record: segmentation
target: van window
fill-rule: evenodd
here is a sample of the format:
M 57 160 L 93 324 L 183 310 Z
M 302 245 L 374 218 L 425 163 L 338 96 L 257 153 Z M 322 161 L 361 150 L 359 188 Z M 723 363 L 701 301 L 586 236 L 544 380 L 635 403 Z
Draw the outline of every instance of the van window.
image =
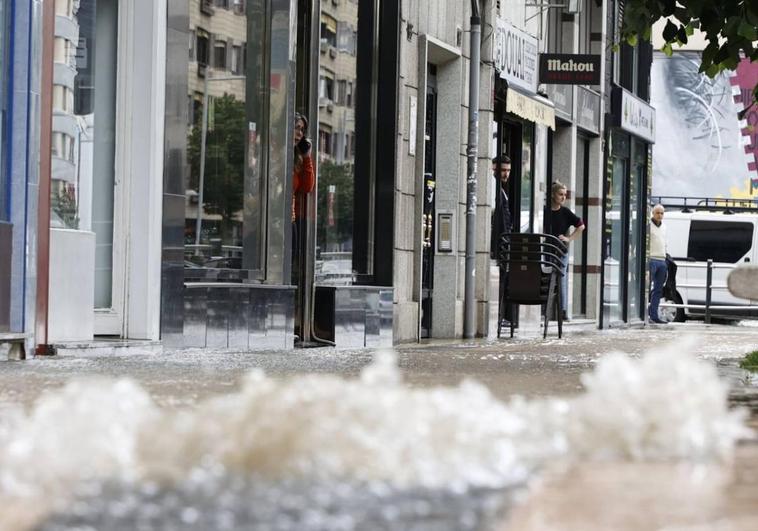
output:
M 753 232 L 753 224 L 749 222 L 735 222 L 691 220 L 688 250 L 688 257 L 700 261 L 705 261 L 710 258 L 715 262 L 735 263 L 748 253 L 752 246 Z

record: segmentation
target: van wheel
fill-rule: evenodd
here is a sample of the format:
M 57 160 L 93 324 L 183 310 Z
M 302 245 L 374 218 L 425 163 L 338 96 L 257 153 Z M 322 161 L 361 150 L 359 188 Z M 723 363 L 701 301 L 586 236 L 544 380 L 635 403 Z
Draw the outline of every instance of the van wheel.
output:
M 684 308 L 677 308 L 661 307 L 659 310 L 659 315 L 660 319 L 666 322 L 685 322 L 685 313 Z M 682 299 L 678 292 L 676 292 L 674 300 L 662 297 L 661 302 L 665 303 L 682 304 Z

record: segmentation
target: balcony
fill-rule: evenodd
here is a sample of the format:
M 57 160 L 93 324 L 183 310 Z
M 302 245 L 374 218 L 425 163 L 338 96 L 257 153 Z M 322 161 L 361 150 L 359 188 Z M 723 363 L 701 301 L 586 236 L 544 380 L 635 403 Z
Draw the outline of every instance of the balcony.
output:
M 200 0 L 200 10 L 202 14 L 209 16 L 213 16 L 215 12 L 215 9 L 213 5 L 213 0 Z

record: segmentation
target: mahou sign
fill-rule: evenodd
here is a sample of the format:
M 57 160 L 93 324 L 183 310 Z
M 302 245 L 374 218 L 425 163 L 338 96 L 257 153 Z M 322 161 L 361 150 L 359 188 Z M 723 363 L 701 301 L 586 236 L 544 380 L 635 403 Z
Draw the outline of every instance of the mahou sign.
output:
M 591 85 L 599 85 L 601 80 L 600 73 L 600 55 L 552 54 L 540 54 L 540 82 L 547 84 L 568 84 Z

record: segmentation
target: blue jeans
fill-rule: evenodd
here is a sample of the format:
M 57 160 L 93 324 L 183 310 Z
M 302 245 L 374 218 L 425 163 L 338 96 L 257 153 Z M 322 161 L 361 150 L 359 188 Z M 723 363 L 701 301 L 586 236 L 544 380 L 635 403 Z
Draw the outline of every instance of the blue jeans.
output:
M 568 272 L 569 260 L 568 249 L 565 254 L 561 259 L 563 273 L 563 277 L 561 279 L 561 310 L 565 312 L 567 311 L 568 303 Z
M 651 259 L 649 267 L 651 281 L 650 304 L 648 313 L 651 320 L 655 321 L 660 320 L 659 315 L 659 305 L 667 275 L 667 265 L 665 260 L 655 259 Z

